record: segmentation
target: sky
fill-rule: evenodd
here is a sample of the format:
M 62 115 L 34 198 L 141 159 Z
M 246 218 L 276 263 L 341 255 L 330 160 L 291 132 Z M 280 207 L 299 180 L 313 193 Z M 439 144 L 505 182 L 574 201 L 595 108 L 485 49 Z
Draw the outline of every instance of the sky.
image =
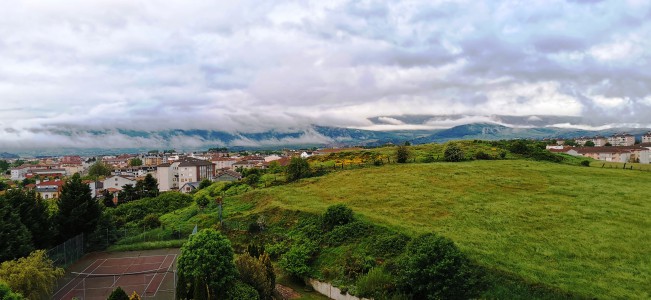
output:
M 200 129 L 247 132 L 300 129 L 311 124 L 372 129 L 415 128 L 391 116 L 406 115 L 463 115 L 470 120 L 480 120 L 492 115 L 552 115 L 581 117 L 592 126 L 626 125 L 651 127 L 651 7 L 649 1 L 638 0 L 420 1 L 174 1 L 98 0 L 32 1 L 3 1 L 0 15 L 0 147 L 22 147 L 46 141 L 55 147 L 86 131 L 124 129 L 150 131 L 173 129 Z M 426 125 L 440 128 L 437 119 Z M 380 116 L 381 125 L 368 120 Z

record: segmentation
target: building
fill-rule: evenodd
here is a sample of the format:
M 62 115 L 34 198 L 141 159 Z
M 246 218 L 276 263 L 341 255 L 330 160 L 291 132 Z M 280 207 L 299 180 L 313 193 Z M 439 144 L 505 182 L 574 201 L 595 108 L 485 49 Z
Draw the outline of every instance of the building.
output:
M 188 182 L 184 184 L 183 185 L 179 191 L 183 193 L 191 193 L 191 192 L 196 190 L 199 189 L 200 183 L 201 182 Z
M 230 182 L 240 180 L 242 177 L 240 173 L 234 171 L 228 170 L 224 170 L 217 173 L 214 179 L 214 181 L 218 182 L 221 181 L 228 181 Z
M 212 162 L 209 161 L 191 158 L 185 158 L 180 161 L 178 168 L 178 173 L 179 183 L 182 184 L 189 182 L 199 182 L 205 179 L 212 180 L 215 174 L 215 168 Z
M 642 136 L 641 140 L 642 142 L 643 143 L 651 143 L 651 131 L 650 131 L 646 133 Z
M 121 191 L 123 186 L 129 184 L 135 186 L 136 182 L 135 178 L 119 175 L 117 176 L 110 176 L 103 180 L 103 187 L 104 189 L 113 188 L 117 190 Z
M 166 163 L 157 166 L 156 177 L 158 181 L 159 185 L 159 189 L 161 192 L 164 191 L 176 190 L 179 188 L 178 173 L 178 165 L 181 163 L 177 161 L 178 162 Z
M 650 151 L 648 148 L 635 146 L 614 146 L 612 147 L 590 147 L 576 148 L 576 150 L 580 155 L 592 158 L 596 160 L 599 160 L 611 162 L 619 162 L 623 163 L 636 162 L 646 164 L 650 163 Z
M 633 146 L 635 143 L 635 137 L 632 135 L 625 133 L 618 133 L 620 134 L 615 134 L 612 136 L 608 138 L 608 142 L 613 146 Z
M 22 180 L 26 178 L 25 176 L 29 170 L 29 166 L 28 166 L 22 165 L 24 166 L 21 166 L 13 168 L 10 169 L 11 179 L 12 180 Z
M 53 199 L 58 199 L 60 195 L 63 183 L 65 183 L 61 180 L 54 180 L 50 181 L 46 181 L 35 184 L 35 190 L 41 197 L 41 198 L 46 200 Z
M 233 169 L 233 164 L 235 164 L 238 160 L 234 158 L 226 157 L 213 157 L 211 161 L 215 166 L 216 170 L 227 169 Z

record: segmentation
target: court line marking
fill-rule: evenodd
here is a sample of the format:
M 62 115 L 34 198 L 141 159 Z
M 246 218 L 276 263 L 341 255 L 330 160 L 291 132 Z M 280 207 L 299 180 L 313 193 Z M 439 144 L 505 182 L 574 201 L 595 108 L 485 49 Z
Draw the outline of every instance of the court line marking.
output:
M 59 294 L 62 290 L 63 290 L 74 281 L 81 276 L 80 275 L 79 273 L 76 277 L 71 280 L 54 294 L 55 295 Z M 97 259 L 94 261 L 85 268 L 82 272 L 83 273 L 94 264 L 100 260 L 102 259 Z M 104 261 L 94 269 L 93 270 L 93 271 L 107 260 L 105 258 Z M 72 291 L 78 284 L 78 283 L 70 290 Z M 71 274 L 73 273 L 71 272 L 70 272 Z

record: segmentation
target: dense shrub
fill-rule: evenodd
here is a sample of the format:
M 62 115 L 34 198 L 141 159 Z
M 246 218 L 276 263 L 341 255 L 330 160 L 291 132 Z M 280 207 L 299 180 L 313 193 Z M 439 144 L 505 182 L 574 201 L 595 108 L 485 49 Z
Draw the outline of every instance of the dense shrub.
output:
M 226 299 L 231 300 L 256 300 L 260 299 L 257 291 L 251 286 L 245 283 L 237 280 L 234 284 L 229 287 L 226 293 Z
M 410 156 L 410 152 L 409 151 L 408 146 L 404 145 L 406 146 L 399 146 L 397 147 L 395 157 L 396 155 L 396 162 L 401 163 L 406 163 L 408 160 Z
M 478 160 L 489 160 L 493 158 L 488 154 L 485 152 L 480 150 L 475 154 L 475 158 Z
M 156 228 L 161 226 L 161 222 L 157 214 L 149 214 L 143 219 L 142 224 L 148 228 Z
M 354 220 L 352 209 L 343 204 L 337 204 L 327 208 L 323 218 L 323 226 L 326 231 L 330 231 L 336 226 L 348 224 Z
M 268 254 L 264 254 L 258 258 L 248 254 L 244 254 L 237 257 L 235 261 L 235 264 L 238 270 L 240 280 L 245 283 L 253 287 L 257 292 L 261 299 L 271 299 L 275 288 L 275 276 L 271 277 L 268 273 L 265 264 L 265 260 L 272 269 L 271 262 L 268 258 Z
M 125 223 L 134 222 L 138 222 L 146 217 L 146 215 L 154 213 L 160 215 L 188 206 L 193 200 L 192 196 L 176 192 L 165 192 L 154 198 L 145 198 L 120 205 L 116 208 L 110 210 L 114 217 L 121 222 Z
M 392 276 L 381 267 L 376 267 L 371 269 L 368 273 L 359 277 L 356 284 L 358 296 L 369 298 L 381 299 L 385 299 L 395 288 Z
M 347 252 L 343 258 L 343 273 L 346 278 L 351 279 L 355 279 L 361 275 L 368 272 L 372 268 L 376 265 L 374 257 L 350 253 L 352 252 Z
M 481 290 L 480 279 L 468 260 L 454 244 L 451 240 L 432 234 L 425 234 L 414 239 L 407 247 L 405 252 L 398 262 L 397 279 L 399 287 L 404 291 L 412 295 L 414 299 L 466 299 L 478 296 Z
M 7 300 L 23 300 L 24 298 L 21 294 L 13 292 L 8 285 L 4 282 L 0 281 L 0 299 Z
M 316 248 L 310 241 L 297 241 L 289 250 L 289 251 L 282 255 L 278 265 L 289 275 L 299 279 L 305 278 L 311 274 L 312 270 L 309 265 Z
M 457 162 L 462 161 L 465 159 L 465 155 L 463 151 L 457 144 L 453 143 L 448 143 L 444 150 L 444 160 L 448 162 Z
M 404 249 L 410 240 L 410 238 L 406 235 L 398 233 L 387 233 L 378 235 L 372 240 L 370 249 L 372 254 L 377 256 L 386 258 L 396 256 L 403 252 Z
M 581 166 L 589 167 L 590 165 L 590 161 L 586 160 L 584 160 L 580 162 Z
M 372 226 L 363 222 L 359 221 L 354 221 L 344 225 L 336 226 L 329 232 L 324 236 L 324 241 L 328 244 L 333 246 L 337 246 L 354 240 L 368 235 L 372 233 Z
M 305 159 L 298 157 L 293 157 L 290 162 L 286 169 L 287 175 L 287 181 L 291 182 L 302 178 L 306 178 L 311 176 L 311 171 L 308 163 Z

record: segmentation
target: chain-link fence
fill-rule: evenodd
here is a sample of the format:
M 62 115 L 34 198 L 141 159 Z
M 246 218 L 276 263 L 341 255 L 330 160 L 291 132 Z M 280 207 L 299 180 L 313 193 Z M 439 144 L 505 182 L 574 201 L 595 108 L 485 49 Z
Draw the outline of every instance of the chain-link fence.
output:
M 106 231 L 101 239 L 101 243 L 107 246 L 116 245 L 126 245 L 150 242 L 159 242 L 187 240 L 191 234 L 196 224 L 186 224 L 184 225 L 149 227 L 145 226 L 141 227 L 125 227 L 119 228 L 114 231 Z
M 60 267 L 65 267 L 73 263 L 79 259 L 84 255 L 84 234 L 80 234 L 52 248 L 47 251 L 48 257 L 53 261 L 55 266 Z

